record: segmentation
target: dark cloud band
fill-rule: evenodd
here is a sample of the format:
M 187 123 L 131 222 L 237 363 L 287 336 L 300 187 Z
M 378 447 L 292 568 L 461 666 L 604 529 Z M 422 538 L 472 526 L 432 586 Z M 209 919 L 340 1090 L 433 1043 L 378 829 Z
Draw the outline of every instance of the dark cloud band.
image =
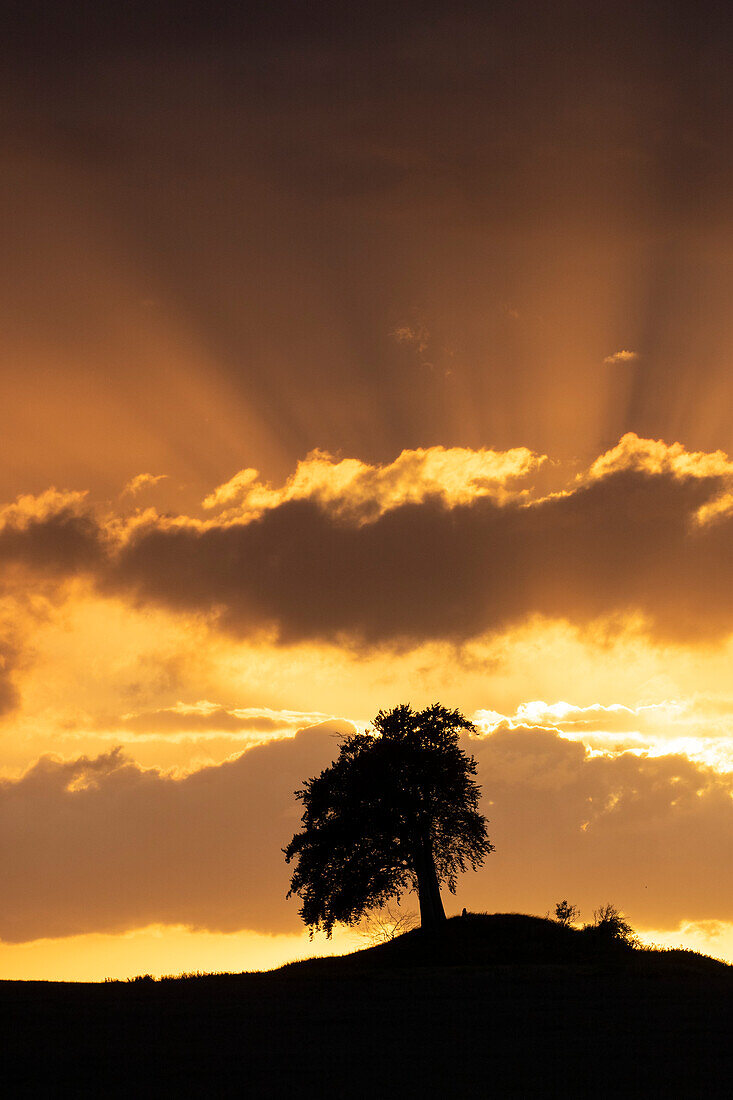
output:
M 501 632 L 537 615 L 585 626 L 596 621 L 640 615 L 656 638 L 692 643 L 719 639 L 733 631 L 733 512 L 721 510 L 712 522 L 698 523 L 697 511 L 726 490 L 726 476 L 684 476 L 669 470 L 650 472 L 637 466 L 611 470 L 574 485 L 567 492 L 527 504 L 513 499 L 503 503 L 484 497 L 452 506 L 434 497 L 392 508 L 368 524 L 350 520 L 329 505 L 312 500 L 285 501 L 248 522 L 175 522 L 159 518 L 134 529 L 121 545 L 85 514 L 56 515 L 0 532 L 0 564 L 23 565 L 41 579 L 88 573 L 105 593 L 182 612 L 214 616 L 222 628 L 241 637 L 267 631 L 284 642 L 332 642 L 358 645 L 411 645 L 438 639 L 460 641 L 489 632 Z
M 537 614 L 582 625 L 604 617 L 642 614 L 658 637 L 686 641 L 721 637 L 733 628 L 733 522 L 729 516 L 704 527 L 696 526 L 693 513 L 719 488 L 715 482 L 626 469 L 559 496 L 528 506 L 482 500 L 450 508 L 435 500 L 399 507 L 362 527 L 343 522 L 312 502 L 288 502 L 250 523 L 225 527 L 147 529 L 129 544 L 103 579 L 108 588 L 183 611 L 218 612 L 222 625 L 239 635 L 272 628 L 284 642 L 352 640 L 358 644 L 413 643 L 431 639 L 463 640 L 485 632 L 501 631 Z

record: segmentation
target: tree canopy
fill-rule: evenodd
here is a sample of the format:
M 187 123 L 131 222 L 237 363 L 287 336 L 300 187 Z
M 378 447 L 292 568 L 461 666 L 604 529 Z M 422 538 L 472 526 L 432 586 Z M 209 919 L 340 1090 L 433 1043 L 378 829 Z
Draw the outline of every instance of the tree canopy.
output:
M 458 711 L 435 704 L 417 712 L 406 704 L 378 714 L 371 730 L 344 738 L 337 759 L 318 776 L 307 780 L 295 796 L 303 802 L 302 828 L 284 850 L 286 862 L 296 861 L 288 895 L 298 894 L 302 903 L 299 913 L 311 932 L 322 929 L 330 936 L 335 923 L 355 924 L 367 913 L 412 888 L 417 890 L 423 927 L 445 919 L 440 893 L 441 882 L 455 893 L 458 872 L 479 867 L 493 847 L 487 837 L 485 817 L 477 811 L 480 789 L 473 779 L 477 763 L 459 747 L 459 735 L 476 727 Z

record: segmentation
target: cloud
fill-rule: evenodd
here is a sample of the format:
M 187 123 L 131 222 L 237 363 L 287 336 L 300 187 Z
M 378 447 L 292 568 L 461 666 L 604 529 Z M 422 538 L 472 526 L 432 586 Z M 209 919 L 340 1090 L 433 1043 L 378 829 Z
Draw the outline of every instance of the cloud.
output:
M 179 703 L 175 706 L 125 715 L 116 723 L 119 728 L 142 734 L 199 734 L 211 732 L 220 733 L 292 733 L 296 727 L 310 725 L 327 719 L 327 715 L 309 714 L 287 711 L 272 711 L 261 708 L 239 708 L 230 710 L 209 702 L 202 702 L 195 704 Z
M 724 451 L 706 452 L 689 452 L 679 443 L 668 444 L 660 440 L 642 439 L 632 432 L 624 435 L 616 447 L 599 456 L 587 471 L 578 476 L 578 482 L 600 480 L 615 472 L 634 469 L 655 475 L 668 474 L 677 479 L 715 479 L 718 483 L 718 489 L 696 510 L 695 519 L 701 526 L 728 517 L 733 511 L 733 463 Z
M 710 731 L 720 734 L 733 734 L 733 696 L 722 694 L 697 694 L 692 696 L 630 706 L 615 703 L 606 705 L 595 703 L 585 706 L 578 706 L 562 701 L 551 703 L 535 700 L 520 704 L 512 715 L 505 715 L 492 710 L 475 712 L 474 721 L 485 733 L 500 728 L 537 727 L 561 730 L 566 734 L 593 732 L 624 733 L 629 732 L 667 730 L 672 737 L 676 727 Z
M 103 558 L 103 534 L 88 504 L 87 491 L 59 491 L 53 487 L 38 495 L 23 495 L 0 509 L 0 567 L 5 567 L 4 574 L 0 574 L 0 589 L 13 579 L 8 568 L 14 567 L 56 577 L 73 575 L 79 572 L 93 570 Z
M 168 477 L 168 475 L 153 475 L 149 473 L 142 473 L 137 475 L 127 482 L 123 488 L 121 495 L 126 495 L 135 496 L 142 491 L 146 489 L 152 488 L 160 482 Z
M 732 465 L 723 451 L 707 454 L 628 435 L 562 491 L 540 499 L 507 489 L 507 481 L 534 467 L 539 459 L 523 449 L 502 453 L 438 448 L 404 453 L 385 467 L 313 455 L 273 499 L 252 503 L 248 496 L 234 509 L 210 519 L 160 516 L 152 510 L 128 520 L 66 511 L 0 530 L 0 562 L 17 562 L 45 577 L 88 573 L 104 593 L 203 617 L 237 636 L 270 636 L 284 643 L 317 642 L 407 646 L 430 640 L 462 641 L 485 634 L 499 634 L 539 616 L 584 628 L 606 623 L 609 631 L 639 621 L 656 639 L 687 643 L 710 642 L 733 632 L 733 513 L 719 512 L 707 523 L 704 511 L 730 489 Z
M 586 917 L 599 902 L 613 898 L 638 923 L 661 927 L 680 920 L 730 919 L 733 908 L 733 891 L 725 888 L 733 831 L 733 774 L 723 774 L 674 753 L 652 758 L 631 753 L 591 754 L 584 746 L 547 729 L 500 730 L 485 739 L 472 741 L 491 821 L 490 835 L 497 846 L 497 858 L 492 857 L 490 892 L 508 906 L 544 911 L 561 895 L 579 903 Z M 473 878 L 466 878 L 466 894 L 476 904 L 481 890 Z
M 435 371 L 437 367 L 446 378 L 452 374 L 451 362 L 455 356 L 455 349 L 451 343 L 447 344 L 436 342 L 434 336 L 423 321 L 418 318 L 411 322 L 406 322 L 395 327 L 389 334 L 398 344 L 410 349 L 414 352 L 420 367 Z
M 19 659 L 19 651 L 16 645 L 8 639 L 2 639 L 0 643 L 0 718 L 14 711 L 19 706 L 20 696 L 13 675 Z
M 620 733 L 635 732 L 647 724 L 651 716 L 668 716 L 672 706 L 666 703 L 630 707 L 619 704 L 602 705 L 594 704 L 584 707 L 577 706 L 561 701 L 552 704 L 539 700 L 519 704 L 513 716 L 505 716 L 493 711 L 479 711 L 473 720 L 486 731 L 501 727 L 509 729 L 528 727 L 554 728 L 567 732 L 607 732 Z
M 615 460 L 563 493 L 537 501 L 497 501 L 486 495 L 450 507 L 439 497 L 405 503 L 384 512 L 369 523 L 352 523 L 316 499 L 289 500 L 248 523 L 213 525 L 204 529 L 141 527 L 122 552 L 105 582 L 113 589 L 176 609 L 217 614 L 223 627 L 240 634 L 268 631 L 286 642 L 313 640 L 409 644 L 428 639 L 464 640 L 485 633 L 500 633 L 537 615 L 585 626 L 615 616 L 620 624 L 640 615 L 657 638 L 688 642 L 724 637 L 733 629 L 733 522 L 729 515 L 701 527 L 696 513 L 719 492 L 723 481 L 706 455 L 702 475 L 667 465 L 649 471 L 632 452 L 625 466 Z
M 0 785 L 7 838 L 14 868 L 13 886 L 23 881 L 18 906 L 0 926 L 0 935 L 11 940 L 97 929 L 116 930 L 158 920 L 220 930 L 255 927 L 274 932 L 297 928 L 293 907 L 284 903 L 288 877 L 280 849 L 296 826 L 299 814 L 292 792 L 320 760 L 333 756 L 336 734 L 352 728 L 346 723 L 334 723 L 302 732 L 294 740 L 252 750 L 232 763 L 201 770 L 179 781 L 154 770 L 144 771 L 118 753 L 66 763 L 44 758 L 17 783 Z M 34 813 L 35 827 L 24 831 L 20 816 L 29 810 Z
M 427 351 L 430 343 L 430 333 L 424 324 L 416 321 L 415 323 L 398 325 L 390 334 L 398 343 L 413 346 L 421 355 Z
M 285 901 L 289 875 L 280 850 L 297 827 L 301 810 L 292 795 L 303 779 L 335 756 L 338 734 L 352 730 L 350 723 L 332 722 L 301 732 L 294 738 L 251 749 L 238 759 L 175 779 L 155 769 L 144 770 L 117 750 L 97 757 L 64 762 L 45 756 L 18 781 L 0 781 L 0 814 L 4 839 L 0 861 L 4 878 L 4 905 L 0 920 L 0 938 L 11 942 L 90 931 L 120 931 L 153 923 L 183 923 L 192 927 L 223 931 L 249 928 L 278 933 L 298 930 L 297 907 Z
M 698 695 L 630 706 L 619 704 L 576 706 L 563 701 L 552 703 L 536 700 L 520 704 L 513 714 L 506 715 L 494 710 L 477 710 L 473 716 L 474 722 L 483 735 L 503 730 L 532 729 L 561 733 L 565 738 L 579 740 L 587 748 L 604 754 L 631 751 L 651 757 L 682 753 L 689 759 L 722 771 L 733 771 L 733 699 L 730 695 Z
M 219 486 L 203 500 L 203 507 L 209 509 L 219 508 L 248 499 L 254 490 L 267 494 L 263 501 L 263 507 L 269 502 L 271 493 L 276 505 L 280 500 L 280 496 L 268 486 L 263 486 L 259 481 L 259 471 L 253 468 L 244 468 L 225 483 Z
M 638 352 L 622 349 L 604 358 L 602 363 L 612 365 L 620 363 L 626 363 L 634 361 L 638 359 Z
M 24 531 L 38 524 L 65 517 L 81 516 L 87 506 L 88 491 L 60 491 L 52 487 L 39 494 L 26 494 L 18 496 L 15 501 L 0 508 L 0 531 L 8 530 Z
M 5 567 L 0 579 L 0 586 L 10 587 L 15 579 L 12 568 L 19 570 L 21 574 L 34 573 L 37 581 L 60 580 L 83 573 L 92 574 L 102 568 L 105 555 L 103 532 L 91 515 L 78 514 L 71 509 L 41 517 L 6 523 L 0 530 L 0 567 Z
M 285 899 L 289 875 L 280 850 L 299 825 L 300 807 L 292 795 L 306 777 L 318 773 L 337 753 L 338 735 L 353 728 L 347 722 L 328 722 L 250 749 L 234 760 L 175 778 L 155 769 L 145 770 L 118 752 L 64 762 L 45 756 L 18 780 L 0 782 L 1 870 L 3 885 L 0 938 L 12 942 L 98 931 L 114 932 L 156 924 L 179 924 L 212 931 L 292 932 L 298 930 L 297 902 Z M 651 759 L 631 754 L 599 756 L 549 730 L 516 728 L 466 742 L 475 757 L 495 850 L 480 873 L 462 876 L 456 906 L 545 912 L 561 895 L 571 898 L 589 916 L 593 906 L 612 898 L 636 923 L 665 928 L 678 921 L 733 920 L 733 891 L 729 874 L 733 828 L 733 778 L 674 755 Z
M 392 463 L 380 466 L 371 465 L 356 459 L 337 459 L 323 451 L 312 451 L 282 488 L 274 488 L 259 480 L 259 471 L 249 468 L 241 471 L 204 499 L 205 509 L 230 508 L 219 520 L 240 521 L 256 517 L 292 501 L 311 501 L 319 504 L 333 514 L 362 522 L 372 521 L 387 512 L 407 504 L 439 499 L 450 507 L 488 496 L 501 501 L 527 492 L 516 484 L 539 469 L 547 459 L 521 447 L 502 452 L 487 449 L 447 448 L 437 446 L 425 449 L 404 450 Z
M 614 473 L 634 470 L 653 475 L 668 474 L 679 480 L 733 479 L 733 463 L 722 450 L 711 452 L 690 452 L 679 442 L 668 444 L 661 440 L 644 439 L 630 431 L 622 437 L 617 445 L 596 459 L 585 474 L 579 475 L 579 482 L 601 480 Z

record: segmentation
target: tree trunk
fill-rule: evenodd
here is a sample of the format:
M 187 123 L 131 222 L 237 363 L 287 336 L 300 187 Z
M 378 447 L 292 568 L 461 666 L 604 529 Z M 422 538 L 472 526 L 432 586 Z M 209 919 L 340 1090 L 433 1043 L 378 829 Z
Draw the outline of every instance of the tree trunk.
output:
M 417 879 L 421 924 L 422 928 L 432 928 L 447 920 L 442 903 L 430 836 L 424 836 L 416 840 L 414 851 L 415 870 Z

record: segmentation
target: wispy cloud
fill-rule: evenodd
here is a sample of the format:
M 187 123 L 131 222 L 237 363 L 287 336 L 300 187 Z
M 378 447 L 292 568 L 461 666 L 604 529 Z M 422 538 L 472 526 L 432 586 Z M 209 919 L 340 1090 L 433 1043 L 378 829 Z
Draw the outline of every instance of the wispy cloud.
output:
M 430 334 L 426 326 L 421 321 L 408 324 L 403 324 L 396 327 L 390 334 L 398 343 L 413 347 L 422 355 L 428 350 L 430 342 Z
M 136 733 L 159 735 L 177 734 L 198 735 L 209 733 L 252 734 L 292 736 L 296 728 L 311 727 L 325 721 L 331 721 L 333 717 L 325 714 L 288 711 L 276 711 L 266 708 L 241 708 L 229 709 L 207 701 L 192 704 L 178 703 L 174 706 L 127 714 L 119 720 L 119 727 Z
M 169 475 L 155 475 L 148 473 L 140 473 L 126 483 L 122 491 L 122 495 L 126 495 L 135 496 L 143 490 L 153 487 L 163 480 Z
M 396 342 L 412 352 L 419 365 L 429 371 L 443 374 L 446 378 L 452 374 L 456 352 L 451 342 L 447 342 L 435 335 L 417 312 L 414 319 L 399 324 L 388 334 Z
M 473 718 L 481 737 L 503 730 L 536 729 L 558 732 L 564 737 L 580 741 L 593 752 L 613 754 L 631 751 L 654 757 L 680 752 L 697 763 L 728 773 L 733 772 L 733 752 L 730 745 L 733 732 L 733 699 L 730 695 L 698 696 L 628 706 L 616 703 L 578 706 L 562 701 L 551 703 L 535 700 L 518 705 L 514 713 L 505 715 L 493 710 L 478 710 Z
M 622 349 L 607 356 L 603 359 L 603 364 L 613 365 L 621 363 L 626 363 L 634 361 L 638 359 L 638 354 L 637 352 L 625 349 Z

